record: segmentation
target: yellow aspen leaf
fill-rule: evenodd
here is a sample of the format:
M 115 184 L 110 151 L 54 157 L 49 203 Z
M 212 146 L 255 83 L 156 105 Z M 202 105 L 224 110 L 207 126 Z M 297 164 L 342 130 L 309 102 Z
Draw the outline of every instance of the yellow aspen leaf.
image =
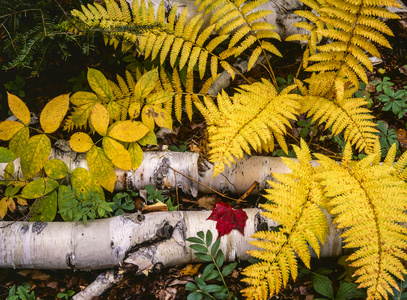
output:
M 21 193 L 21 197 L 27 199 L 33 199 L 41 197 L 48 194 L 54 190 L 59 186 L 59 184 L 56 180 L 49 178 L 39 178 L 29 183 L 22 189 Z
M 71 136 L 71 138 L 69 141 L 70 146 L 73 151 L 80 152 L 85 152 L 89 150 L 94 144 L 91 138 L 88 134 L 81 132 L 77 132 Z
M 107 103 L 108 102 L 112 99 L 113 95 L 113 91 L 111 86 L 106 78 L 103 74 L 103 73 L 95 69 L 91 68 L 88 69 L 87 77 L 89 84 L 92 89 L 101 99 L 103 103 Z
M 112 162 L 115 166 L 123 170 L 130 171 L 132 164 L 132 162 L 131 157 L 129 153 L 124 147 L 122 144 L 111 138 L 107 137 L 106 136 L 103 140 L 102 145 L 103 143 L 103 149 L 106 155 Z
M 155 134 L 154 131 L 151 130 L 141 139 L 137 141 L 139 145 L 143 146 L 150 145 L 157 145 L 157 139 Z
M 56 131 L 59 127 L 68 110 L 69 106 L 69 94 L 65 94 L 54 98 L 46 104 L 40 115 L 40 122 L 41 126 L 45 133 L 52 133 Z
M 129 148 L 128 146 L 128 151 L 131 157 L 131 166 L 133 170 L 135 170 L 141 165 L 143 158 L 143 151 L 140 146 L 137 142 L 133 142 L 135 143 L 130 143 Z
M 76 168 L 72 171 L 71 178 L 71 184 L 72 186 L 75 190 L 84 194 L 91 193 L 91 192 L 95 193 L 99 195 L 101 199 L 105 200 L 105 196 L 102 188 L 96 181 L 89 171 L 81 167 L 77 168 Z
M 49 222 L 53 221 L 56 215 L 57 211 L 57 191 L 55 190 L 43 198 L 39 200 L 39 204 L 30 220 L 32 222 L 34 221 Z
M 18 197 L 16 199 L 18 204 L 23 205 L 28 205 L 27 201 L 25 199 Z
M 14 212 L 14 211 L 16 207 L 16 205 L 14 199 L 11 197 L 9 197 L 8 202 L 8 210 L 9 208 L 10 212 Z
M 8 204 L 9 198 L 7 197 L 3 197 L 0 201 L 0 215 L 1 219 L 5 219 L 4 218 L 7 213 L 8 209 Z
M 108 136 L 117 140 L 125 142 L 134 142 L 139 140 L 143 137 L 149 132 L 149 128 L 141 122 L 137 121 L 126 120 L 126 121 L 117 122 L 110 127 L 108 134 Z
M 199 267 L 203 264 L 195 264 L 197 265 L 191 264 L 189 264 L 181 270 L 181 275 L 184 276 L 191 276 L 195 275 L 198 271 Z
M 70 102 L 74 105 L 79 107 L 80 106 L 88 104 L 93 104 L 97 102 L 98 102 L 98 98 L 96 94 L 89 92 L 84 92 L 80 91 L 73 94 L 70 98 Z
M 11 111 L 17 119 L 19 119 L 23 124 L 28 126 L 30 123 L 30 113 L 28 108 L 22 100 L 16 96 L 11 94 L 7 93 L 8 97 L 8 104 Z
M 49 157 L 51 150 L 51 143 L 48 137 L 44 134 L 39 134 L 41 135 L 36 135 L 30 138 L 23 151 L 21 155 L 21 168 L 25 179 L 28 179 L 32 177 L 42 169 Z
M 28 127 L 24 127 L 16 133 L 14 135 L 10 140 L 9 145 L 9 149 L 18 156 L 20 156 L 25 146 L 29 140 L 30 136 Z
M 61 179 L 68 175 L 69 169 L 68 171 L 68 166 L 62 161 L 58 159 L 51 159 L 46 162 L 44 166 L 45 174 L 46 172 L 47 176 L 53 179 Z
M 15 171 L 15 166 L 13 161 L 10 161 L 6 166 L 4 169 L 4 178 L 6 181 L 10 180 L 13 175 Z
M 142 120 L 144 124 L 152 130 L 154 129 L 154 122 L 160 127 L 162 127 L 167 128 L 172 130 L 172 118 L 170 114 L 162 108 L 158 106 L 154 105 L 147 105 L 143 108 L 142 115 Z
M 109 113 L 107 109 L 102 105 L 99 103 L 95 103 L 91 111 L 90 117 L 91 123 L 96 132 L 98 132 L 100 135 L 105 136 L 107 132 L 107 130 L 109 123 Z
M 137 102 L 134 102 L 129 106 L 128 113 L 131 119 L 136 119 L 140 114 L 141 107 L 141 103 Z
M 142 103 L 142 99 L 146 98 L 149 93 L 153 90 L 159 78 L 158 69 L 156 68 L 146 73 L 138 80 L 134 89 L 134 100 Z
M 5 141 L 9 140 L 19 131 L 26 126 L 21 123 L 16 121 L 8 121 L 8 120 L 0 123 L 0 139 Z
M 87 161 L 89 169 L 92 175 L 97 181 L 100 185 L 110 192 L 113 192 L 116 180 L 117 180 L 117 176 L 114 172 L 114 166 L 108 158 L 101 147 L 94 146 L 87 152 Z

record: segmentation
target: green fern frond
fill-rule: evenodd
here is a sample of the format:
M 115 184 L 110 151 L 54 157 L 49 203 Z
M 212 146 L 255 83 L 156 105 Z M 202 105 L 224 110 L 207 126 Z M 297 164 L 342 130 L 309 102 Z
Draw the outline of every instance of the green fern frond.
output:
M 343 236 L 347 248 L 356 248 L 355 252 L 348 257 L 352 266 L 358 269 L 354 275 L 360 288 L 367 288 L 368 299 L 376 299 L 387 298 L 393 287 L 397 288 L 396 278 L 403 281 L 403 276 L 407 271 L 402 262 L 407 259 L 405 251 L 407 244 L 407 229 L 401 225 L 407 218 L 405 211 L 407 195 L 407 183 L 392 175 L 394 168 L 392 162 L 395 153 L 386 158 L 386 163 L 382 164 L 376 158 L 380 153 L 380 149 L 375 153 L 371 154 L 360 161 L 351 163 L 340 164 L 322 155 L 316 154 L 321 167 L 318 177 L 322 186 L 330 208 L 330 213 L 336 216 L 334 222 L 338 224 L 338 228 L 346 228 Z M 351 161 L 351 151 L 347 151 L 343 160 Z
M 209 153 L 211 161 L 216 163 L 214 170 L 214 176 L 220 173 L 224 170 L 224 164 L 228 165 L 243 157 L 244 152 L 250 154 L 252 150 L 259 151 L 266 145 L 270 145 L 270 141 L 275 138 L 283 149 L 287 149 L 283 136 L 286 131 L 286 126 L 290 127 L 290 120 L 296 119 L 297 110 L 299 109 L 299 100 L 301 96 L 289 93 L 295 86 L 288 87 L 279 94 L 270 82 L 264 80 L 261 82 L 257 82 L 251 85 L 246 85 L 240 86 L 237 93 L 231 98 L 224 92 L 217 96 L 217 105 L 207 97 L 204 98 L 204 105 L 197 103 L 197 107 L 205 117 L 208 123 L 209 143 L 210 150 Z
M 266 217 L 278 222 L 282 227 L 278 232 L 257 232 L 251 237 L 259 240 L 248 242 L 263 250 L 248 250 L 249 254 L 261 260 L 258 264 L 251 265 L 242 272 L 246 277 L 242 280 L 251 286 L 242 291 L 243 295 L 249 299 L 266 299 L 278 293 L 281 288 L 286 285 L 291 275 L 295 281 L 298 272 L 296 255 L 310 268 L 310 259 L 309 244 L 318 255 L 320 251 L 320 244 L 325 241 L 328 230 L 327 220 L 320 206 L 323 200 L 321 189 L 313 178 L 315 172 L 311 164 L 311 155 L 305 142 L 301 140 L 301 148 L 293 146 L 298 158 L 298 163 L 288 159 L 282 159 L 293 172 L 286 174 L 274 174 L 276 182 L 268 181 L 273 189 L 266 190 L 268 194 L 264 196 L 271 202 L 261 206 L 267 211 L 262 214 Z

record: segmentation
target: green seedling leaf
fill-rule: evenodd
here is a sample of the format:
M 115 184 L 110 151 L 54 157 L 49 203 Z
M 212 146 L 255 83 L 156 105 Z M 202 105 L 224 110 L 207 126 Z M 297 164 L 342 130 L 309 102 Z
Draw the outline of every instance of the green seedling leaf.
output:
M 204 240 L 204 238 L 205 236 L 203 231 L 199 231 L 198 233 L 197 231 L 197 236 L 203 240 Z
M 201 290 L 206 286 L 206 283 L 200 278 L 195 276 L 195 278 L 194 279 L 198 286 Z
M 98 194 L 101 199 L 105 199 L 105 196 L 103 190 L 99 184 L 98 184 L 89 171 L 81 167 L 80 167 L 73 170 L 71 176 L 71 182 L 72 188 L 80 193 L 84 194 L 88 194 L 92 192 L 96 194 Z
M 190 237 L 190 238 L 185 239 L 189 242 L 193 243 L 204 244 L 204 241 L 198 238 L 194 237 Z
M 17 157 L 13 152 L 6 148 L 2 147 L 0 147 L 0 163 L 8 163 L 14 161 Z
M 220 275 L 218 271 L 219 270 L 214 269 L 216 270 L 211 271 L 207 277 L 206 278 L 207 281 L 218 278 L 220 279 Z
M 202 273 L 201 278 L 202 280 L 207 281 L 208 281 L 207 276 L 214 270 L 215 266 L 212 262 L 211 264 L 207 265 Z
M 224 262 L 224 255 L 222 250 L 219 250 L 216 257 L 216 263 L 220 269 L 220 266 L 221 268 Z
M 203 292 L 208 293 L 213 293 L 220 292 L 222 290 L 222 286 L 216 285 L 209 285 L 205 286 L 202 290 Z
M 59 127 L 69 109 L 69 94 L 65 94 L 57 97 L 48 102 L 43 109 L 40 116 L 40 123 L 45 133 L 52 133 L 56 131 Z
M 212 233 L 209 229 L 207 232 L 206 239 L 206 245 L 209 247 L 212 243 L 212 237 L 213 239 L 212 234 Z
M 210 255 L 201 253 L 195 253 L 195 257 L 196 256 L 200 259 L 204 261 L 208 261 L 208 262 L 212 261 L 212 259 Z
M 229 275 L 236 267 L 237 266 L 237 262 L 233 262 L 235 263 L 232 263 L 224 267 L 224 269 L 222 271 L 222 275 L 225 277 Z
M 9 121 L 7 120 L 0 123 L 0 139 L 3 140 L 7 141 L 11 139 L 15 134 L 25 127 L 22 123 L 15 121 Z
M 11 94 L 7 93 L 8 97 L 8 104 L 11 111 L 17 119 L 19 119 L 24 125 L 28 126 L 30 123 L 30 113 L 28 108 L 22 100 L 16 96 Z
M 114 171 L 114 166 L 105 154 L 103 150 L 100 147 L 94 146 L 87 152 L 87 160 L 89 169 L 92 175 L 104 188 L 110 192 L 113 192 L 115 183 L 117 179 L 117 176 Z
M 43 198 L 36 199 L 39 204 L 38 208 L 37 209 L 35 203 L 33 206 L 35 211 L 33 215 L 30 219 L 30 221 L 34 221 L 49 222 L 53 221 L 56 215 L 57 211 L 57 191 L 55 190 Z
M 21 155 L 21 169 L 26 180 L 31 178 L 42 169 L 49 157 L 51 150 L 51 143 L 48 137 L 44 134 L 40 134 L 34 136 L 30 138 L 23 151 Z
M 69 172 L 68 167 L 63 161 L 56 159 L 51 159 L 46 162 L 44 166 L 45 174 L 46 172 L 47 176 L 53 179 L 61 179 L 65 177 L 68 173 Z
M 220 246 L 220 241 L 221 241 L 219 237 L 212 246 L 211 251 L 211 255 L 214 256 L 215 256 L 215 255 L 218 250 Z
M 28 127 L 24 127 L 13 135 L 14 136 L 10 139 L 9 146 L 9 150 L 10 150 L 18 156 L 21 156 L 26 144 L 28 143 L 30 136 L 29 129 Z
M 187 296 L 187 300 L 202 300 L 204 295 L 205 294 L 203 294 L 200 292 L 195 291 L 195 292 L 192 293 Z
M 105 103 L 109 102 L 112 98 L 113 96 L 113 92 L 112 88 L 103 73 L 95 69 L 91 68 L 88 69 L 87 77 L 89 84 L 92 89 L 102 100 Z
M 31 182 L 24 187 L 21 193 L 21 197 L 27 199 L 32 199 L 39 198 L 43 196 L 48 194 L 54 190 L 59 186 L 59 184 L 56 180 L 49 178 L 40 178 Z
M 115 166 L 121 169 L 128 171 L 130 170 L 132 166 L 132 162 L 130 154 L 124 147 L 123 145 L 115 140 L 108 137 L 104 137 L 103 140 L 102 145 L 103 143 L 103 149 L 106 155 L 112 162 Z
M 191 244 L 189 247 L 198 252 L 206 254 L 204 253 L 207 253 L 207 248 L 205 246 L 197 244 Z
M 196 286 L 195 284 L 191 282 L 187 282 L 185 286 L 185 290 L 194 292 L 194 291 L 198 290 L 197 284 Z
M 330 299 L 335 299 L 334 294 L 333 288 L 330 280 L 326 276 L 322 275 L 315 275 L 313 279 L 313 285 L 315 290 L 322 295 L 329 298 Z

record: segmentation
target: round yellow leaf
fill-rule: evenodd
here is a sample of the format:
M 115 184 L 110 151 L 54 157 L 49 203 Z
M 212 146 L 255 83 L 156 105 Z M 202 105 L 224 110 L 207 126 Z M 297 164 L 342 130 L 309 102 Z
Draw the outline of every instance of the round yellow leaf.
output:
M 129 152 L 125 149 L 123 145 L 113 139 L 109 138 L 110 137 L 105 137 L 103 140 L 103 149 L 106 155 L 112 162 L 115 166 L 123 170 L 129 171 L 131 169 L 132 165 L 132 160 L 130 155 Z
M 102 105 L 99 103 L 95 103 L 91 111 L 90 119 L 93 127 L 100 135 L 105 136 L 106 134 L 109 123 L 109 113 L 107 109 Z
M 127 142 L 133 142 L 137 141 L 146 135 L 150 131 L 149 128 L 142 123 L 138 121 L 132 121 L 129 120 L 125 121 L 117 122 L 111 126 L 108 136 L 120 141 Z
M 45 172 L 47 176 L 53 179 L 61 179 L 65 177 L 68 173 L 68 167 L 63 161 L 56 159 L 52 159 L 47 161 L 44 167 Z
M 59 127 L 68 110 L 69 106 L 69 94 L 64 94 L 56 97 L 47 103 L 41 113 L 40 118 L 40 123 L 45 133 L 52 133 L 56 131 Z
M 16 96 L 8 93 L 8 101 L 9 107 L 11 111 L 14 115 L 18 119 L 25 125 L 29 125 L 30 123 L 30 113 L 28 108 L 22 100 Z
M 78 152 L 87 152 L 94 144 L 91 138 L 88 134 L 81 132 L 77 132 L 71 136 L 69 143 L 72 150 Z

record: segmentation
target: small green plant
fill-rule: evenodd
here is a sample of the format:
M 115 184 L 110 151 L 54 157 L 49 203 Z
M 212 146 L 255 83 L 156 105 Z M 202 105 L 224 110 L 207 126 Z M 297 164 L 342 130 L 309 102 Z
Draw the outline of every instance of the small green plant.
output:
M 397 139 L 398 137 L 396 132 L 393 128 L 388 130 L 386 125 L 383 121 L 378 121 L 378 127 L 379 131 L 378 134 L 380 138 L 380 144 L 382 153 L 382 157 L 385 157 L 387 152 L 394 143 L 396 143 L 396 146 L 398 152 L 399 150 L 399 143 Z
M 111 207 L 114 212 L 115 210 L 115 216 L 118 216 L 123 214 L 125 210 L 132 211 L 135 207 L 135 206 L 133 198 L 134 197 L 138 196 L 138 193 L 132 191 L 128 191 L 128 192 L 117 193 L 112 199 L 114 203 Z
M 188 147 L 188 141 L 183 142 L 181 145 L 178 146 L 174 145 L 170 145 L 168 148 L 168 150 L 176 152 L 184 152 L 188 149 L 187 145 Z
M 9 294 L 6 300 L 20 300 L 18 299 L 25 300 L 36 300 L 35 294 L 34 291 L 30 291 L 30 284 L 27 282 L 23 282 L 17 289 L 15 285 L 9 290 Z
M 366 84 L 363 82 L 359 82 L 359 88 L 355 93 L 355 97 L 360 98 L 365 98 L 368 103 L 366 104 L 367 108 L 371 108 L 372 104 L 373 106 L 373 101 L 371 97 L 370 99 L 371 94 L 366 90 Z
M 148 196 L 147 201 L 150 202 L 154 202 L 154 203 L 159 201 L 165 203 L 167 206 L 169 211 L 174 211 L 178 209 L 178 205 L 176 206 L 175 207 L 170 197 L 164 197 L 164 195 L 162 195 L 163 191 L 164 190 L 156 190 L 154 186 L 150 185 L 146 185 L 145 188 L 148 194 Z
M 407 290 L 406 292 L 407 286 L 407 280 L 406 282 L 407 277 L 405 274 L 404 279 L 404 280 L 399 282 L 398 284 L 398 288 L 393 287 L 393 295 L 391 295 L 392 299 L 394 300 L 398 300 L 407 299 Z
M 227 265 L 221 270 L 224 263 L 224 256 L 223 251 L 219 248 L 221 239 L 219 238 L 212 244 L 212 233 L 209 229 L 205 235 L 203 231 L 198 232 L 196 237 L 186 238 L 191 244 L 189 247 L 196 251 L 195 255 L 200 259 L 207 262 L 211 262 L 203 271 L 200 277 L 195 276 L 195 283 L 189 282 L 186 285 L 186 290 L 191 292 L 186 299 L 190 300 L 213 299 L 236 299 L 229 290 L 224 279 L 227 276 L 234 270 L 237 264 L 236 262 Z M 215 280 L 223 282 L 223 286 L 216 284 L 207 284 L 206 281 Z
M 90 87 L 89 87 L 87 79 L 87 75 L 85 71 L 81 71 L 81 73 L 77 76 L 71 78 L 67 81 L 73 84 L 72 91 L 72 92 L 85 91 L 90 91 Z
M 24 89 L 25 85 L 25 81 L 21 76 L 17 75 L 14 81 L 10 81 L 5 84 L 4 85 L 5 89 L 11 93 L 17 95 L 22 98 L 25 97 L 25 93 Z
M 73 296 L 75 293 L 74 291 L 70 290 L 62 292 L 61 292 L 57 294 L 57 298 L 60 299 L 64 299 L 68 300 L 68 298 Z
M 395 92 L 392 88 L 387 88 L 389 89 L 384 89 L 384 94 L 378 95 L 377 99 L 384 103 L 384 107 L 381 109 L 384 111 L 389 111 L 391 110 L 394 114 L 398 116 L 399 119 L 403 117 L 405 112 L 407 112 L 407 103 L 406 105 L 407 97 L 407 89 L 405 89 L 399 90 Z
M 387 92 L 393 89 L 390 87 L 394 85 L 394 84 L 395 83 L 391 82 L 389 77 L 384 77 L 383 80 L 378 79 L 373 81 L 372 84 L 376 86 L 376 91 L 378 92 L 382 92 L 382 91 L 386 93 Z
M 300 134 L 301 138 L 305 138 L 311 132 L 315 131 L 314 135 L 315 133 L 316 135 L 316 130 L 315 123 L 310 120 L 312 119 L 304 119 L 306 120 L 301 120 L 297 121 L 297 125 L 301 127 Z
M 282 77 L 277 77 L 276 80 L 278 84 L 278 89 L 280 93 L 284 88 L 285 88 L 290 85 L 293 84 L 295 76 L 291 74 L 289 74 L 286 79 Z
M 59 211 L 61 215 L 66 218 L 66 217 L 74 222 L 81 220 L 86 224 L 88 219 L 93 219 L 106 217 L 108 216 L 107 212 L 113 212 L 112 206 L 114 205 L 114 202 L 106 202 L 100 194 L 91 190 L 90 192 L 86 193 L 79 192 L 75 189 L 73 189 L 68 185 L 68 191 L 64 193 L 63 198 L 64 203 Z
M 315 298 L 315 300 L 325 300 L 329 299 L 334 300 L 344 300 L 349 299 L 360 298 L 367 295 L 363 290 L 357 290 L 357 284 L 350 282 L 344 282 L 346 281 L 341 282 L 339 287 L 335 295 L 333 286 L 330 280 L 327 276 L 319 274 L 315 274 L 313 278 L 313 286 L 315 290 L 320 294 L 324 296 L 324 298 Z

